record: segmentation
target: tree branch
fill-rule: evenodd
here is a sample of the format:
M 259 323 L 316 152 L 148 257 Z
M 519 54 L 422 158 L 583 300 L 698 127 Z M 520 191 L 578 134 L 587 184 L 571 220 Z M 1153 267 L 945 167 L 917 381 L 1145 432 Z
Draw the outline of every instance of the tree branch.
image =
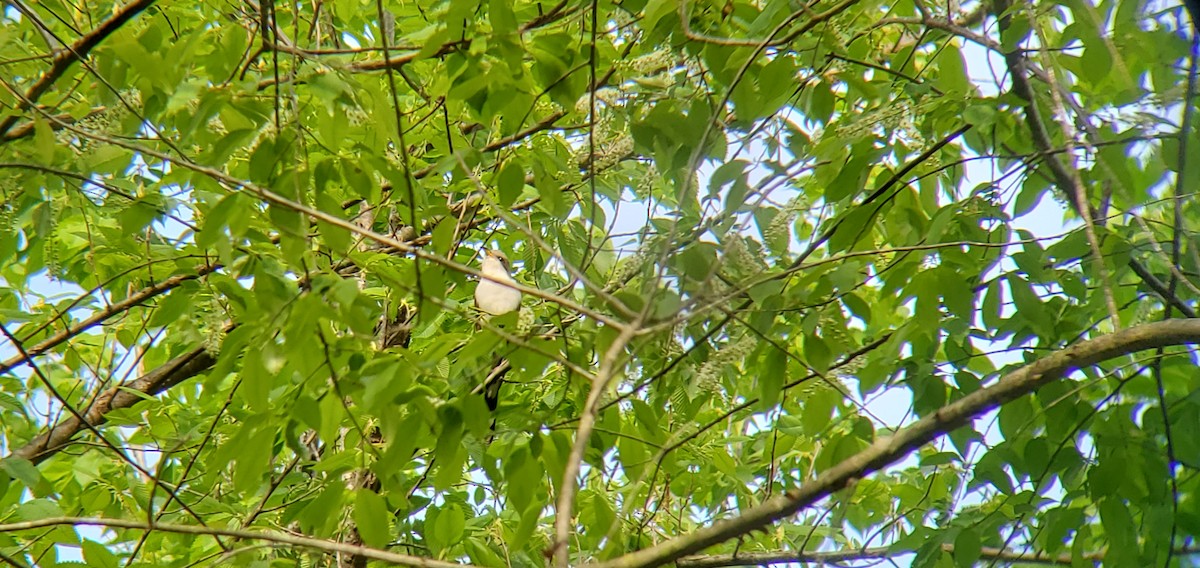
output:
M 609 561 L 589 565 L 595 568 L 647 568 L 667 564 L 716 544 L 762 528 L 812 505 L 861 478 L 901 459 L 917 448 L 951 432 L 979 416 L 1061 377 L 1070 371 L 1142 350 L 1200 342 L 1200 319 L 1178 319 L 1133 327 L 1064 348 L 1006 375 L 995 384 L 971 393 L 887 437 L 876 440 L 871 446 L 827 470 L 810 482 L 747 510 L 738 516 Z
M 96 526 L 140 530 L 150 530 L 181 534 L 225 536 L 248 540 L 271 542 L 337 553 L 353 554 L 398 565 L 422 568 L 474 568 L 470 565 L 394 553 L 361 546 L 349 545 L 333 541 L 293 535 L 274 531 L 255 531 L 213 528 L 166 523 L 151 523 L 121 519 L 74 517 L 53 517 L 32 521 L 0 524 L 0 533 L 10 532 L 57 526 Z
M 75 417 L 68 418 L 52 429 L 37 436 L 21 447 L 12 452 L 11 456 L 29 460 L 35 464 L 40 463 L 69 444 L 72 438 L 90 425 L 94 427 L 106 422 L 105 414 L 112 409 L 131 407 L 144 398 L 136 393 L 152 396 L 161 393 L 169 388 L 210 368 L 217 360 L 203 348 L 198 348 L 177 357 L 130 383 L 113 387 L 99 395 L 83 417 L 87 424 Z
M 573 312 L 583 314 L 615 329 L 624 330 L 627 326 L 622 322 L 605 314 L 589 308 L 569 298 L 518 283 L 502 282 L 471 267 L 423 250 L 406 241 L 380 234 L 306 204 L 294 200 L 251 182 L 235 178 L 216 168 L 199 164 L 184 156 L 173 155 L 113 137 L 86 131 L 67 125 L 58 123 L 64 128 L 76 134 L 159 159 L 206 176 L 223 185 L 231 192 L 241 191 L 269 203 L 347 231 L 427 262 L 471 276 L 498 282 L 532 297 L 538 298 L 561 306 Z M 53 117 L 45 116 L 49 120 L 53 121 Z
M 1012 91 L 1025 102 L 1026 121 L 1036 147 L 1053 174 L 1056 184 L 1066 195 L 1076 214 L 1082 219 L 1087 240 L 1093 256 L 1097 276 L 1114 328 L 1119 328 L 1121 324 L 1109 274 L 1095 229 L 1096 215 L 1089 202 L 1086 189 L 1074 163 L 1073 155 L 1074 145 L 1070 136 L 1066 136 L 1068 151 L 1064 155 L 1066 165 L 1055 156 L 1047 153 L 1053 147 L 1045 122 L 1041 117 L 1036 98 L 1026 74 L 1030 65 L 1021 48 L 1017 46 L 1003 53 L 1012 83 Z M 994 6 L 1002 39 L 1009 33 L 1011 17 L 1007 12 L 1009 8 L 1009 0 L 995 0 Z M 1058 82 L 1051 82 L 1052 93 Z
M 73 63 L 86 57 L 92 49 L 139 13 L 153 4 L 155 0 L 136 0 L 118 9 L 95 29 L 82 37 L 73 44 L 55 54 L 51 66 L 26 92 L 23 98 L 17 102 L 14 112 L 0 122 L 0 140 L 5 139 L 5 135 L 23 115 L 20 111 L 26 110 L 51 88 Z
M 26 362 L 28 358 L 44 353 L 114 316 L 122 313 L 148 300 L 164 293 L 187 281 L 197 279 L 218 269 L 219 265 L 215 263 L 199 267 L 196 274 L 186 274 L 173 276 L 136 292 L 123 300 L 93 314 L 82 322 L 61 331 L 26 349 L 26 354 L 18 354 L 0 363 L 0 375 Z
M 585 452 L 596 421 L 602 396 L 618 370 L 618 360 L 626 346 L 635 335 L 640 324 L 640 317 L 633 324 L 623 330 L 606 351 L 601 362 L 595 378 L 592 383 L 578 427 L 574 443 L 566 464 L 560 491 L 556 504 L 555 535 L 552 546 L 554 564 L 555 568 L 567 568 L 569 564 L 569 548 L 568 543 L 574 498 L 577 484 L 576 479 L 580 471 Z
M 772 552 L 690 556 L 681 558 L 675 563 L 678 568 L 714 568 L 734 566 L 752 566 L 791 563 L 835 563 L 892 558 L 906 552 L 894 550 L 888 547 L 874 547 L 861 549 L 803 553 L 786 551 Z M 1071 566 L 1073 562 L 1072 554 L 1051 555 L 1043 552 L 1032 552 L 1022 553 L 1002 548 L 982 547 L 980 551 L 980 559 L 1014 563 Z M 1103 552 L 1093 552 L 1080 555 L 1083 560 L 1093 562 L 1102 562 L 1106 556 Z M 1185 547 L 1175 551 L 1179 554 L 1193 554 L 1200 552 L 1200 548 L 1192 547 Z M 947 543 L 940 546 L 944 552 L 952 554 L 955 549 L 954 545 Z

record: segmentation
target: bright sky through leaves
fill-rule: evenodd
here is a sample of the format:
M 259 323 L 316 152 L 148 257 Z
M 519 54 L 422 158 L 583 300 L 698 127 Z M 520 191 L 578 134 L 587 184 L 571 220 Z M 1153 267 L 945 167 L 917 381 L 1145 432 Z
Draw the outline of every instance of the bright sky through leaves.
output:
M 1195 561 L 1200 531 L 1200 391 L 1194 354 L 1200 284 L 1195 13 L 1172 1 L 723 0 L 332 2 L 70 3 L 10 1 L 0 19 L 0 559 L 9 566 L 285 566 L 690 567 L 812 562 L 844 565 L 987 566 L 1043 562 L 1077 566 L 1185 566 Z M 522 309 L 489 320 L 472 309 L 482 247 L 498 248 L 519 266 Z M 499 383 L 499 409 L 490 413 L 481 393 Z

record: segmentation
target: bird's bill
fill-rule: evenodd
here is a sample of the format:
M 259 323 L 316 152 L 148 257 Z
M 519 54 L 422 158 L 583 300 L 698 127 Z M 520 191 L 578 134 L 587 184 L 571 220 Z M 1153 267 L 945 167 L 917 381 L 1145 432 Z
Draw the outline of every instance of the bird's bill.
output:
M 485 254 L 489 257 L 499 260 L 507 270 L 510 265 L 508 258 L 501 252 L 497 250 L 488 249 Z

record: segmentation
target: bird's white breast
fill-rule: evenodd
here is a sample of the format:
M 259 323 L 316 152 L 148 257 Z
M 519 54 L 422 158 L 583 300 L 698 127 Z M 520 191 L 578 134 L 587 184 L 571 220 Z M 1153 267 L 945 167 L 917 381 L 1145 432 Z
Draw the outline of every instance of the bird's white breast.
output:
M 475 292 L 475 298 L 476 306 L 481 310 L 493 315 L 499 315 L 519 309 L 522 294 L 517 290 L 490 280 L 481 278 Z M 483 264 L 483 273 L 508 282 L 514 282 L 500 263 L 494 259 L 486 258 Z

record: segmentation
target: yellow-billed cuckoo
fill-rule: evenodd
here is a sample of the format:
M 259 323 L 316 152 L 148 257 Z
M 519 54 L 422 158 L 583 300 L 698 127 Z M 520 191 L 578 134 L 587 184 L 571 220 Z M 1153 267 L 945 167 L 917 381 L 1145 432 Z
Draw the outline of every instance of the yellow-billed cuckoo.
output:
M 498 281 L 481 278 L 476 288 L 474 298 L 476 307 L 487 314 L 500 315 L 520 309 L 521 292 L 500 282 L 516 282 L 509 274 L 509 262 L 503 253 L 493 250 L 487 250 L 482 262 L 481 273 Z M 510 368 L 508 362 L 502 357 L 498 357 L 486 378 L 483 387 L 485 401 L 489 409 L 494 412 L 498 405 L 498 398 L 503 374 Z

